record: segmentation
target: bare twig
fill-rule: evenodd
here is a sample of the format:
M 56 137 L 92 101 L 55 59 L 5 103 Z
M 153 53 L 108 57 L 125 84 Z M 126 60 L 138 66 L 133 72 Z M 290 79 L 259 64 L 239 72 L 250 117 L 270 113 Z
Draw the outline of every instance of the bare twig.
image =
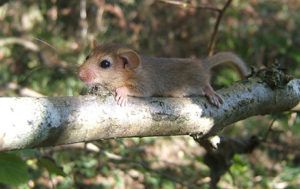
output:
M 103 31 L 103 16 L 105 9 L 105 0 L 94 0 L 94 2 L 97 6 L 98 7 L 97 12 L 96 21 L 96 25 L 98 30 Z
M 215 25 L 214 26 L 213 33 L 212 33 L 208 47 L 208 54 L 209 56 L 213 55 L 216 41 L 216 38 L 220 23 L 225 11 L 229 6 L 231 4 L 232 0 L 228 0 L 222 9 L 209 5 L 194 5 L 190 3 L 180 1 L 176 0 L 160 0 L 158 1 L 174 5 L 179 6 L 183 8 L 189 8 L 202 9 L 206 9 L 212 11 L 219 13 L 218 14 Z
M 292 109 L 292 111 L 296 112 L 300 112 L 300 101 L 297 106 Z
M 30 40 L 25 38 L 17 37 L 9 37 L 5 38 L 0 38 L 0 46 L 4 46 L 12 44 L 17 44 L 21 45 L 26 48 L 34 52 L 38 52 L 40 51 L 40 47 L 37 44 Z M 53 46 L 51 45 L 47 42 L 41 39 L 34 37 L 28 37 L 32 39 L 40 42 L 47 46 L 56 51 L 57 49 Z
M 87 4 L 86 0 L 81 0 L 80 3 L 80 24 L 82 28 L 81 29 L 81 36 L 84 40 L 86 38 L 88 30 L 87 14 L 86 8 L 87 10 L 86 6 Z
M 0 46 L 4 46 L 12 44 L 17 44 L 21 45 L 26 48 L 32 51 L 37 52 L 41 49 L 36 44 L 31 41 L 27 39 L 15 37 L 8 37 L 6 38 L 0 38 Z
M 125 28 L 127 24 L 127 20 L 126 19 L 123 11 L 120 7 L 120 6 L 113 4 L 115 5 L 109 4 L 105 4 L 104 9 L 105 7 L 105 12 L 108 12 L 115 16 L 117 19 L 118 17 L 118 24 L 120 28 Z
M 127 164 L 130 164 L 137 167 L 140 167 L 150 172 L 151 173 L 158 175 L 164 178 L 179 184 L 186 187 L 188 186 L 190 188 L 197 188 L 196 186 L 182 179 L 175 178 L 175 177 L 164 172 L 163 171 L 154 169 L 149 166 L 150 161 L 135 161 L 131 159 L 133 158 L 126 158 L 126 157 L 115 154 L 102 149 L 101 151 L 100 149 L 100 154 L 103 154 L 108 158 L 116 162 L 123 162 Z
M 182 7 L 183 8 L 190 8 L 201 9 L 205 9 L 218 12 L 221 12 L 221 9 L 218 8 L 210 5 L 193 5 L 189 3 L 176 0 L 158 0 L 165 3 L 171 4 Z
M 51 45 L 47 42 L 44 40 L 34 37 L 31 38 L 33 39 L 40 42 L 49 47 L 55 51 L 57 51 L 57 47 L 56 49 L 53 45 Z
M 300 154 L 299 143 L 294 144 L 292 145 L 293 144 L 281 143 L 274 143 L 274 141 L 270 142 L 268 142 L 264 143 L 264 147 L 265 147 L 270 150 L 270 149 L 272 150 L 276 150 L 280 152 L 282 154 L 287 154 L 291 153 L 296 154 Z
M 231 4 L 232 0 L 228 0 L 224 6 L 221 10 L 221 11 L 218 12 L 218 15 L 214 28 L 209 44 L 208 49 L 208 54 L 209 56 L 213 55 L 214 51 L 215 44 L 216 42 L 216 38 L 219 26 L 224 13 L 230 4 Z
M 158 175 L 186 187 L 188 186 L 191 188 L 198 188 L 194 185 L 193 185 L 182 179 L 178 179 L 173 177 L 173 176 L 163 172 L 164 171 L 156 170 L 154 169 L 149 166 L 150 163 L 154 163 L 158 161 L 154 160 L 156 161 L 136 161 L 131 158 L 127 158 L 123 156 L 113 153 L 107 150 L 103 149 L 103 146 L 102 146 L 96 142 L 94 143 L 85 143 L 69 144 L 57 146 L 50 148 L 45 152 L 50 153 L 51 153 L 58 150 L 64 151 L 72 149 L 77 149 L 81 150 L 84 149 L 90 152 L 97 153 L 101 153 L 99 154 L 104 155 L 109 159 L 117 163 L 125 163 L 130 164 L 136 167 L 139 167 L 145 169 L 150 172 Z
M 32 89 L 25 87 L 20 86 L 16 83 L 10 82 L 3 86 L 0 86 L 0 90 L 13 90 L 17 92 L 20 96 L 29 97 L 43 97 L 44 95 L 40 94 L 42 93 L 37 92 Z
M 262 142 L 266 142 L 267 138 L 268 138 L 269 134 L 272 130 L 272 128 L 274 124 L 275 120 L 276 121 L 275 117 L 271 122 L 269 126 L 267 131 L 266 131 L 265 135 L 261 140 Z

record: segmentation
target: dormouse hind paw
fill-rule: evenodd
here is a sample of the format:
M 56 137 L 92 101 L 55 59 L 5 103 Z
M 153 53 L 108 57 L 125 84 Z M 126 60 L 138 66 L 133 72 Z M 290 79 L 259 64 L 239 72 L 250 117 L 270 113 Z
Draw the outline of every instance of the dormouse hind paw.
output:
M 222 98 L 219 94 L 215 93 L 212 95 L 208 95 L 210 96 L 206 95 L 206 96 L 211 104 L 215 105 L 216 107 L 220 107 L 223 102 L 224 102 Z
M 217 106 L 215 107 L 220 107 L 223 102 L 224 102 L 221 96 L 213 90 L 213 88 L 209 85 L 205 87 L 204 86 L 203 92 L 204 90 L 205 95 L 211 104 Z

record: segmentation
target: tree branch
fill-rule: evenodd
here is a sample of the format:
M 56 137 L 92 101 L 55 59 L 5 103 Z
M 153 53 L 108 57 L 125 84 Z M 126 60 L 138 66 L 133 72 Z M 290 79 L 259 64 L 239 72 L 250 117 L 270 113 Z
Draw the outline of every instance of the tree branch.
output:
M 256 79 L 250 78 L 249 80 L 236 83 L 230 87 L 218 91 L 226 102 L 219 108 L 209 105 L 204 97 L 182 98 L 129 98 L 129 104 L 125 107 L 118 107 L 112 95 L 94 96 L 66 97 L 43 97 L 39 98 L 21 97 L 4 97 L 0 98 L 0 113 L 1 117 L 0 132 L 0 151 L 27 148 L 47 146 L 103 139 L 123 137 L 134 137 L 176 135 L 198 134 L 198 136 L 209 136 L 215 134 L 226 126 L 237 121 L 256 115 L 267 114 L 289 110 L 297 105 L 300 100 L 300 79 L 291 80 L 284 88 L 272 90 L 268 85 L 257 78 Z

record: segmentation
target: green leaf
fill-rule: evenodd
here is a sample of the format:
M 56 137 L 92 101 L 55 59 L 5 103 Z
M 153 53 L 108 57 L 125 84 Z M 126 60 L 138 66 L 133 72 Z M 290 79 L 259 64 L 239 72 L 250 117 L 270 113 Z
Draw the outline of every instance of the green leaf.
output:
M 63 168 L 56 164 L 56 162 L 52 159 L 47 157 L 43 157 L 39 159 L 38 158 L 38 163 L 37 163 L 39 167 L 43 167 L 44 168 L 51 174 L 59 175 L 63 176 L 67 176 L 66 175 L 63 170 Z
M 2 183 L 10 185 L 19 185 L 28 181 L 29 180 L 29 176 L 26 162 L 21 159 L 20 157 L 15 154 L 11 153 L 0 153 L 0 183 Z

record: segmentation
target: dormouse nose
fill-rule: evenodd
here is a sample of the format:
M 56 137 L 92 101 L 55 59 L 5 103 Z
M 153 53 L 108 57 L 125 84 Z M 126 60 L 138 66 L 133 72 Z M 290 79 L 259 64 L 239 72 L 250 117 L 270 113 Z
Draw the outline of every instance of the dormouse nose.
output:
M 79 69 L 79 74 L 78 74 L 81 81 L 85 81 L 88 80 L 88 75 L 86 71 L 82 69 Z

